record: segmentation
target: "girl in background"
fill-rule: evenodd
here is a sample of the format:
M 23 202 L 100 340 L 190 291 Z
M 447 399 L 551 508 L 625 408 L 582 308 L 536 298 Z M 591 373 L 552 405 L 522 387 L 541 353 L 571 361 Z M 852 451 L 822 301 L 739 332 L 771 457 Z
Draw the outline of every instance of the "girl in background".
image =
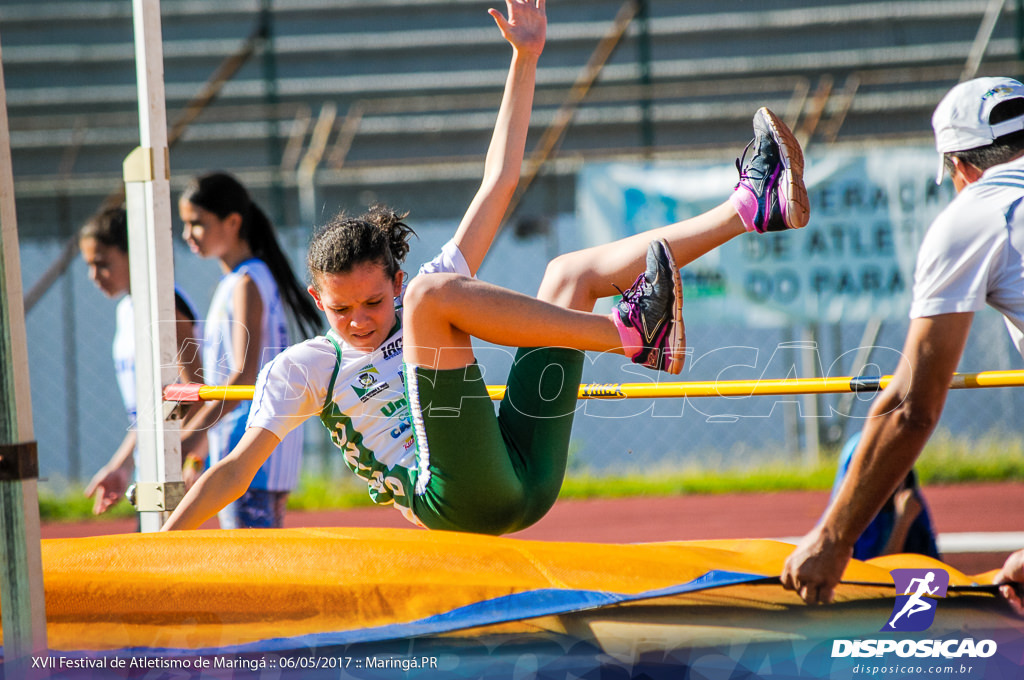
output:
M 79 231 L 79 246 L 82 257 L 88 268 L 90 280 L 109 298 L 121 298 L 117 306 L 113 355 L 117 380 L 130 424 L 124 439 L 106 464 L 95 474 L 85 490 L 85 496 L 94 498 L 93 513 L 102 514 L 123 496 L 135 469 L 136 430 L 135 341 L 134 316 L 130 288 L 127 217 L 123 206 L 103 210 L 91 218 Z M 175 289 L 175 310 L 179 376 L 183 382 L 199 381 L 199 358 L 195 307 L 176 284 Z
M 196 255 L 217 260 L 224 274 L 215 290 L 204 325 L 203 346 L 203 382 L 218 385 L 253 384 L 262 366 L 290 344 L 286 309 L 304 338 L 316 335 L 321 323 L 317 308 L 297 280 L 278 242 L 273 224 L 239 181 L 229 174 L 217 172 L 192 179 L 178 201 L 179 214 L 184 226 L 183 237 Z M 297 485 L 303 445 L 302 429 L 296 429 L 284 438 L 258 470 L 244 495 L 218 513 L 221 528 L 266 528 L 282 526 L 288 494 Z M 206 444 L 211 466 L 232 451 L 244 432 L 251 401 L 234 402 L 207 402 L 189 419 L 182 431 L 182 449 L 185 456 L 184 481 L 190 487 L 205 466 L 203 448 Z

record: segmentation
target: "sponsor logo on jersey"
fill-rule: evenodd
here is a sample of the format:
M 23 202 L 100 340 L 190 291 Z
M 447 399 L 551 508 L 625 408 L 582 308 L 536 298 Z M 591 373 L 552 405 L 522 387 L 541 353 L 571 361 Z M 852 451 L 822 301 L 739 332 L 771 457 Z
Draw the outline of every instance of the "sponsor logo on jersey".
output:
M 408 404 L 404 396 L 396 400 L 388 402 L 381 407 L 380 412 L 386 417 L 390 417 L 408 408 Z
M 411 423 L 409 417 L 401 418 L 398 425 L 391 430 L 390 434 L 392 438 L 396 439 L 402 436 L 406 432 L 411 429 Z
M 389 387 L 388 382 L 379 383 L 380 376 L 379 371 L 371 365 L 366 365 L 358 374 L 356 378 L 356 384 L 350 385 L 362 403 L 368 400 Z
M 368 388 L 377 382 L 379 375 L 377 369 L 371 366 L 367 366 L 361 371 L 357 377 L 357 379 L 362 388 Z
M 399 338 L 389 343 L 381 348 L 383 360 L 388 360 L 401 353 L 403 348 L 403 338 Z

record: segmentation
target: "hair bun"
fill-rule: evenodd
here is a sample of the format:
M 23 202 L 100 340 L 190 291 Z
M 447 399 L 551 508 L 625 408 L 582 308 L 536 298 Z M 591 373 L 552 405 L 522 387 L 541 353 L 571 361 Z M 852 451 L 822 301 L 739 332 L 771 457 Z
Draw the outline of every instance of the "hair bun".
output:
M 408 216 L 408 212 L 400 213 L 387 206 L 378 204 L 370 207 L 365 217 L 367 221 L 384 231 L 387 237 L 392 257 L 396 263 L 402 263 L 409 251 L 410 247 L 408 242 L 410 234 L 414 234 L 413 230 L 404 223 L 404 219 Z

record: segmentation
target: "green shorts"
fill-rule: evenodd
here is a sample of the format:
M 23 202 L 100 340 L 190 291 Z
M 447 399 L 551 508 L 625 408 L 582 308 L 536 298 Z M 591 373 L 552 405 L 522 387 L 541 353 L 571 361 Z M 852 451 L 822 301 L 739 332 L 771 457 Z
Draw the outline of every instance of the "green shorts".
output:
M 584 353 L 578 350 L 545 347 L 519 350 L 508 378 L 508 388 L 496 415 L 478 364 L 455 370 L 437 370 L 407 366 L 407 387 L 415 437 L 418 474 L 412 509 L 417 518 L 429 529 L 454 530 L 499 535 L 526 528 L 546 514 L 558 496 L 565 473 L 572 424 L 582 372 Z

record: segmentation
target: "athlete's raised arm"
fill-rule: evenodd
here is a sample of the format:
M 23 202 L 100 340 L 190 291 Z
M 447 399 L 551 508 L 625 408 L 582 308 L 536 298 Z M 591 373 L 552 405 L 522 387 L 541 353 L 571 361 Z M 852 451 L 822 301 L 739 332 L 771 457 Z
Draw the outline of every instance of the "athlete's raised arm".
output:
M 546 30 L 545 0 L 506 0 L 508 17 L 493 9 L 489 10 L 504 38 L 513 46 L 513 56 L 494 130 L 487 153 L 483 180 L 458 228 L 454 240 L 464 256 L 472 274 L 476 274 L 500 226 L 518 183 L 525 151 L 525 145 L 533 101 L 537 63 L 545 42 Z

